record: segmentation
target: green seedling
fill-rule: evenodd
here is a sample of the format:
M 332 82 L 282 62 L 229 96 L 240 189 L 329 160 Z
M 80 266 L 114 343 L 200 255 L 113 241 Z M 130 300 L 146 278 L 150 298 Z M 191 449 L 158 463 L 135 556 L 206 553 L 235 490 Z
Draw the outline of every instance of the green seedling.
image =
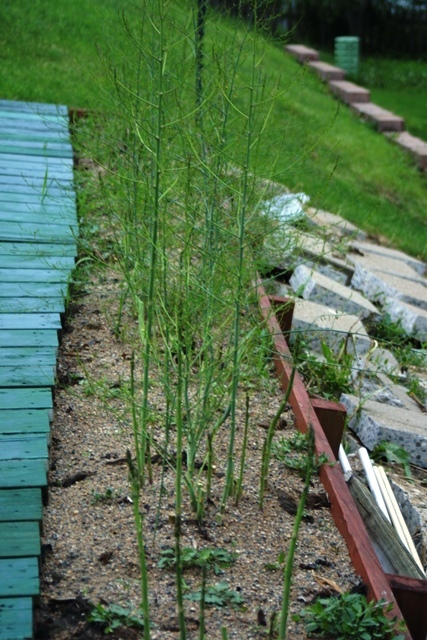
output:
M 132 609 L 113 604 L 105 606 L 100 603 L 96 605 L 94 605 L 87 621 L 99 623 L 105 625 L 104 633 L 108 634 L 112 633 L 117 629 L 121 627 L 129 627 L 139 629 L 144 629 L 144 620 L 132 610 Z
M 347 340 L 343 340 L 337 353 L 326 343 L 322 341 L 321 346 L 323 360 L 320 360 L 311 354 L 307 354 L 299 367 L 299 370 L 303 376 L 307 387 L 311 392 L 322 396 L 327 399 L 339 399 L 342 393 L 350 393 L 352 390 L 351 375 L 351 371 L 354 364 L 354 355 L 346 350 L 347 344 Z
M 115 497 L 115 492 L 113 488 L 109 487 L 102 493 L 98 492 L 94 490 L 92 491 L 92 495 L 91 504 L 94 504 L 102 502 L 107 502 L 113 500 Z
M 229 588 L 228 583 L 224 582 L 219 582 L 212 586 L 207 586 L 204 595 L 205 604 L 208 606 L 212 606 L 218 608 L 223 608 L 231 605 L 234 608 L 239 608 L 244 604 L 244 600 L 240 593 Z M 200 602 L 202 597 L 202 590 L 200 589 L 196 591 L 185 595 L 184 598 L 193 601 Z
M 264 568 L 269 571 L 276 571 L 283 570 L 284 563 L 286 557 L 284 552 L 281 552 L 278 556 L 277 561 L 272 563 L 266 563 L 264 564 Z
M 405 623 L 398 623 L 396 617 L 390 619 L 386 614 L 391 611 L 393 605 L 382 600 L 378 602 L 368 602 L 365 596 L 358 594 L 352 594 L 344 593 L 337 597 L 320 599 L 305 609 L 298 615 L 294 616 L 295 622 L 304 621 L 308 635 L 315 635 L 319 637 L 332 637 L 338 640 L 404 640 L 404 635 L 400 632 L 405 630 Z
M 181 560 L 183 568 L 196 567 L 211 567 L 216 575 L 222 574 L 222 569 L 230 566 L 237 558 L 237 554 L 228 552 L 227 550 L 219 548 L 207 548 L 203 549 L 181 548 Z M 175 566 L 176 560 L 175 549 L 170 548 L 162 551 L 158 566 L 161 568 L 171 568 Z
M 406 479 L 412 479 L 412 475 L 409 463 L 409 454 L 403 447 L 392 442 L 382 441 L 375 445 L 371 453 L 371 458 L 377 462 L 386 462 L 392 464 L 396 463 L 402 465 Z
M 308 442 L 307 435 L 296 431 L 289 436 L 283 437 L 273 442 L 272 449 L 273 455 L 281 462 L 290 469 L 302 472 L 306 470 L 306 462 L 308 447 Z M 316 473 L 322 464 L 329 463 L 326 454 L 321 454 L 314 465 L 314 470 Z

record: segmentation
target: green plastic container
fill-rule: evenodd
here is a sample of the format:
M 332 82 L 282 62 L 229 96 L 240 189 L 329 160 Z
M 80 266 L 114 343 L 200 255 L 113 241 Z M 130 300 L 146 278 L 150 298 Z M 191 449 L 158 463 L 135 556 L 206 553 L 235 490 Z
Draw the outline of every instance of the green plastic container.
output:
M 358 70 L 359 54 L 359 37 L 344 36 L 335 38 L 335 64 L 350 74 L 357 74 Z

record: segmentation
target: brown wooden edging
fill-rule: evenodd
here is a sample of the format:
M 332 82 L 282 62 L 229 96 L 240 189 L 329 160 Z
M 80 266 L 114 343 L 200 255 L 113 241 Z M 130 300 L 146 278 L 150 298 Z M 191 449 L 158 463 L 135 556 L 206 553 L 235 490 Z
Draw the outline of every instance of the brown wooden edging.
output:
M 367 588 L 368 597 L 377 601 L 382 599 L 393 604 L 392 614 L 405 621 L 410 631 L 406 635 L 407 640 L 425 640 L 427 600 L 427 581 L 407 578 L 385 574 L 378 559 L 361 517 L 354 503 L 339 465 L 323 465 L 320 470 L 319 477 L 329 496 L 333 518 L 338 529 L 346 542 L 355 571 L 360 576 Z M 336 430 L 345 411 L 344 407 L 337 402 L 334 413 L 333 403 L 324 403 L 310 399 L 300 376 L 296 371 L 289 400 L 295 415 L 296 426 L 303 434 L 312 426 L 315 435 L 316 451 L 317 455 L 324 453 L 331 460 L 336 460 Z M 292 356 L 284 335 L 290 329 L 293 311 L 293 303 L 285 298 L 274 296 L 267 296 L 262 284 L 258 281 L 258 298 L 261 311 L 275 344 L 274 360 L 277 374 L 283 390 L 287 389 L 292 369 Z M 411 595 L 416 598 L 416 606 L 410 605 Z M 326 433 L 334 434 L 329 440 Z

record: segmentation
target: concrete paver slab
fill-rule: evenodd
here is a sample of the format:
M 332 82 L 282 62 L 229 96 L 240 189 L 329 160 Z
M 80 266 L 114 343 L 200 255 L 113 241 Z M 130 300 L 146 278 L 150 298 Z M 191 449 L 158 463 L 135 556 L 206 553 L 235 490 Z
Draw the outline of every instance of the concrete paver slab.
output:
M 342 69 L 336 66 L 323 62 L 316 60 L 308 60 L 308 66 L 314 70 L 321 79 L 322 81 L 337 80 L 342 80 L 345 78 L 346 72 Z
M 350 105 L 353 111 L 365 119 L 373 123 L 380 132 L 389 131 L 399 132 L 404 130 L 405 126 L 404 119 L 379 106 L 372 103 L 366 103 L 358 102 Z
M 422 281 L 412 281 L 406 278 L 401 278 L 396 275 L 392 275 L 388 272 L 371 269 L 367 269 L 356 263 L 355 270 L 351 282 L 352 287 L 363 293 L 371 302 L 383 305 L 387 299 L 392 298 L 402 301 L 427 311 L 427 285 Z
M 408 452 L 412 463 L 427 469 L 427 415 L 420 411 L 416 412 L 379 403 L 372 400 L 362 401 L 356 396 L 348 394 L 343 394 L 340 399 L 346 408 L 349 416 L 348 425 L 351 430 L 356 433 L 365 446 L 371 450 L 379 442 L 383 440 L 393 442 L 401 446 Z
M 376 307 L 358 292 L 347 287 L 339 283 L 316 271 L 311 270 L 303 265 L 299 265 L 294 271 L 289 281 L 295 293 L 305 299 L 320 303 L 336 310 L 350 314 L 356 315 L 362 319 L 367 319 L 371 321 L 378 321 L 380 318 L 380 313 Z
M 404 265 L 408 266 L 420 276 L 425 276 L 427 269 L 426 264 L 420 260 L 406 254 L 401 251 L 369 242 L 365 242 L 358 240 L 352 240 L 349 245 L 350 250 L 354 249 L 354 253 L 350 252 L 348 257 L 350 261 L 357 260 L 359 256 L 364 257 L 369 257 L 373 260 L 377 260 L 378 266 L 382 270 L 388 270 L 392 273 L 398 273 L 401 275 L 406 275 L 416 278 L 412 271 L 407 271 Z
M 333 80 L 329 82 L 329 87 L 332 93 L 346 104 L 361 103 L 368 103 L 370 100 L 370 92 L 366 89 L 348 81 Z
M 307 346 L 314 351 L 321 353 L 321 343 L 323 342 L 329 345 L 333 350 L 338 351 L 342 345 L 343 341 L 347 340 L 347 349 L 349 353 L 366 354 L 370 347 L 371 341 L 363 324 L 357 316 L 339 313 L 323 305 L 317 304 L 308 300 L 296 299 L 293 317 L 291 343 L 295 338 L 296 333 L 302 333 Z
M 296 58 L 298 62 L 303 63 L 312 60 L 319 60 L 319 53 L 315 50 L 311 48 L 307 47 L 303 45 L 294 44 L 285 46 L 285 51 L 289 54 Z

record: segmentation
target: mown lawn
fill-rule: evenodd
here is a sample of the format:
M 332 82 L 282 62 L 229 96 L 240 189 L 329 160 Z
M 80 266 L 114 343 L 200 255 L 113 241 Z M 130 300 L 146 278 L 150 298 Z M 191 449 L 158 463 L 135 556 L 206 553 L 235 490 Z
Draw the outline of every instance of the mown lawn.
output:
M 258 150 L 257 171 L 265 176 L 281 182 L 294 190 L 302 190 L 311 196 L 313 204 L 344 216 L 372 233 L 387 237 L 395 246 L 427 260 L 426 177 L 418 173 L 408 156 L 368 126 L 361 123 L 346 108 L 331 98 L 327 90 L 316 77 L 283 54 L 282 46 L 268 43 L 260 63 L 265 75 L 264 96 L 276 95 Z M 29 3 L 25 0 L 3 0 L 0 6 L 1 33 L 0 38 L 0 76 L 1 98 L 33 101 L 52 102 L 106 111 L 112 104 L 112 89 L 108 72 L 112 62 L 119 69 L 126 67 L 129 41 L 115 0 L 76 0 L 72 3 L 58 0 L 54 3 L 38 0 Z M 182 1 L 169 6 L 185 29 L 192 29 L 191 3 Z M 210 51 L 221 34 L 216 16 L 212 15 L 206 38 L 206 50 Z M 137 11 L 132 0 L 124 0 L 120 4 L 131 26 L 137 24 Z M 249 82 L 248 68 L 244 61 L 238 71 L 242 83 Z M 267 113 L 267 104 L 259 110 L 259 127 Z M 399 112 L 398 106 L 383 104 Z

